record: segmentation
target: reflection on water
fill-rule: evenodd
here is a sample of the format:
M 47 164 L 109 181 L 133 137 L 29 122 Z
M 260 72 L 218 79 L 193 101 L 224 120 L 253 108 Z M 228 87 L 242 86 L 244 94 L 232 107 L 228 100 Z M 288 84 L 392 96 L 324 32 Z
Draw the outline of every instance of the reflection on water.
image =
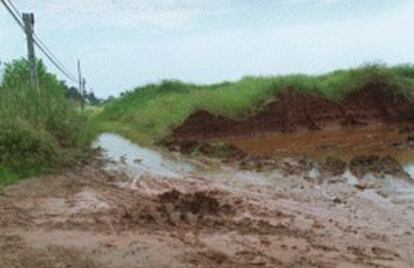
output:
M 358 184 L 358 178 L 353 175 L 349 169 L 347 169 L 345 173 L 342 176 L 346 179 L 349 184 L 354 185 Z
M 414 178 L 414 163 L 412 163 L 405 165 L 404 168 L 406 172 L 410 175 L 413 180 Z
M 99 147 L 103 149 L 104 156 L 113 162 L 108 165 L 109 169 L 124 171 L 128 172 L 131 175 L 138 177 L 145 174 L 145 175 L 169 177 L 176 177 L 181 174 L 190 173 L 195 167 L 189 163 L 168 157 L 155 150 L 139 146 L 118 135 L 106 133 L 101 135 L 95 144 L 95 147 Z

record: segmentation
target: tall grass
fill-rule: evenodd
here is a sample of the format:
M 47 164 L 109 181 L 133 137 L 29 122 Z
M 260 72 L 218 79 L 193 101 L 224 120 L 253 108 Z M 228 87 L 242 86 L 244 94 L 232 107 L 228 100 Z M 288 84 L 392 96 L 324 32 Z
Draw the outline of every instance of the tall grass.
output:
M 187 84 L 177 81 L 165 81 L 161 83 L 138 88 L 125 94 L 119 99 L 106 105 L 103 112 L 97 116 L 97 120 L 100 124 L 102 129 L 108 131 L 115 131 L 139 142 L 146 143 L 156 142 L 166 137 L 174 127 L 179 125 L 193 112 L 197 110 L 206 110 L 212 113 L 239 120 L 256 113 L 261 109 L 264 103 L 275 99 L 278 92 L 288 87 L 310 94 L 316 94 L 331 100 L 338 101 L 349 92 L 359 89 L 371 81 L 381 81 L 389 86 L 410 96 L 414 97 L 414 67 L 409 65 L 390 67 L 379 65 L 368 65 L 355 69 L 341 70 L 318 76 L 311 76 L 298 74 L 294 75 L 267 77 L 246 77 L 237 82 L 231 83 L 227 82 L 213 85 L 199 85 Z
M 0 91 L 0 184 L 8 183 L 22 177 L 27 177 L 52 168 L 70 163 L 86 149 L 93 136 L 93 131 L 89 128 L 87 120 L 73 108 L 65 97 L 63 88 L 55 78 L 49 79 L 41 79 L 39 88 L 31 87 L 26 79 L 19 79 L 17 68 L 22 68 L 22 74 L 28 71 L 25 61 L 17 61 L 7 67 Z

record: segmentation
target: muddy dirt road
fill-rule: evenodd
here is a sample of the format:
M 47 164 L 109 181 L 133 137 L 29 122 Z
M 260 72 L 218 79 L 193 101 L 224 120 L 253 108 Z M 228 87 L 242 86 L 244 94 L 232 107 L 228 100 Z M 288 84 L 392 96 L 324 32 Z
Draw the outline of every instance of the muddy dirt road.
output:
M 405 267 L 414 267 L 414 183 L 407 178 L 366 176 L 362 179 L 355 178 L 348 171 L 341 175 L 324 177 L 313 169 L 302 174 L 285 174 L 277 169 L 264 172 L 241 171 L 214 161 L 205 159 L 187 160 L 171 154 L 167 155 L 133 145 L 119 136 L 108 134 L 101 136 L 99 145 L 106 149 L 102 160 L 59 175 L 43 177 L 26 181 L 0 191 L 0 267 L 14 268 L 101 267 L 115 268 L 158 267 Z M 412 170 L 412 166 L 405 166 L 406 171 Z

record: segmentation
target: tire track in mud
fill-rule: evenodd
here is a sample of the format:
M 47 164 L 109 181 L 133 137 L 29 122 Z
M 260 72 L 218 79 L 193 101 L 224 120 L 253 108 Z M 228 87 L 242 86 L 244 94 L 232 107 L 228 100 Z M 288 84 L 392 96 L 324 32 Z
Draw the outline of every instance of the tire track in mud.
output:
M 359 190 L 340 179 L 322 182 L 307 180 L 301 175 L 282 176 L 276 183 L 256 184 L 251 181 L 244 181 L 236 171 L 229 179 L 217 175 L 197 174 L 177 179 L 143 176 L 137 180 L 122 173 L 104 171 L 99 165 L 92 164 L 75 171 L 29 181 L 5 190 L 0 197 L 0 223 L 4 224 L 0 232 L 0 244 L 19 250 L 0 254 L 0 264 L 14 262 L 16 267 L 39 268 L 27 262 L 27 255 L 47 267 L 56 268 L 62 263 L 51 261 L 58 257 L 67 266 L 85 267 L 294 267 L 410 267 L 413 263 L 409 256 L 412 252 L 414 210 L 407 209 L 408 203 L 394 201 L 397 197 L 393 191 L 382 188 L 383 181 L 379 181 L 367 190 Z M 408 188 L 413 187 L 404 181 L 395 180 Z M 382 196 L 376 193 L 381 190 Z

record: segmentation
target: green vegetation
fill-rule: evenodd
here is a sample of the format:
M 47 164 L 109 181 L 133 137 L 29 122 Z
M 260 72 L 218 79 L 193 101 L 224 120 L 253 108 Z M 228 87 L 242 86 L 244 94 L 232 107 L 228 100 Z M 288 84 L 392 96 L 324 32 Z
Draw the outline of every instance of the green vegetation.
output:
M 181 124 L 192 112 L 202 109 L 217 114 L 236 119 L 241 119 L 257 112 L 265 102 L 273 100 L 276 93 L 288 87 L 292 87 L 300 91 L 319 95 L 332 100 L 339 100 L 350 91 L 356 90 L 373 81 L 385 85 L 389 88 L 403 92 L 413 98 L 414 80 L 414 66 L 404 65 L 393 67 L 388 67 L 381 65 L 368 65 L 355 69 L 337 71 L 320 76 L 295 75 L 268 77 L 246 77 L 235 83 L 228 82 L 219 84 L 204 86 L 188 84 L 177 81 L 165 81 L 161 83 L 138 88 L 131 92 L 125 93 L 120 99 L 112 101 L 106 105 L 103 112 L 98 115 L 96 119 L 102 131 L 115 131 L 135 141 L 147 144 L 158 141 L 166 137 L 174 126 Z
M 35 175 L 41 172 L 72 163 L 76 159 L 84 155 L 90 142 L 94 136 L 94 132 L 88 125 L 88 120 L 75 109 L 65 96 L 65 85 L 53 75 L 49 73 L 40 61 L 38 66 L 40 82 L 39 88 L 31 87 L 29 81 L 29 64 L 24 60 L 18 60 L 6 65 L 0 88 L 0 184 L 9 184 L 21 178 Z

